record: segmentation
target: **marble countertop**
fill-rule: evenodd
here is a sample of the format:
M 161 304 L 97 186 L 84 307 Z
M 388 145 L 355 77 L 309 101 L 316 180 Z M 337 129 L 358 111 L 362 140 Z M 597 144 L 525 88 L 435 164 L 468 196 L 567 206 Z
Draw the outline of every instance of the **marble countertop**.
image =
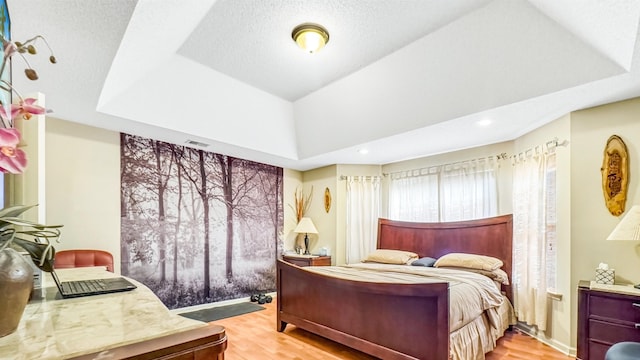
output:
M 590 281 L 590 289 L 593 290 L 618 293 L 633 295 L 640 296 L 640 289 L 636 289 L 633 285 L 624 285 L 612 284 L 612 285 L 596 283 L 595 281 Z
M 49 274 L 45 273 L 44 286 L 41 299 L 34 299 L 27 305 L 20 324 L 15 332 L 0 339 L 0 359 L 61 359 L 99 351 L 118 346 L 125 345 L 200 327 L 206 326 L 206 323 L 190 319 L 171 313 L 149 288 L 134 280 L 128 279 L 139 287 L 135 290 L 127 292 L 68 299 L 62 299 Z M 74 269 L 62 269 L 55 271 L 63 281 L 109 277 L 118 276 L 101 268 L 76 268 Z

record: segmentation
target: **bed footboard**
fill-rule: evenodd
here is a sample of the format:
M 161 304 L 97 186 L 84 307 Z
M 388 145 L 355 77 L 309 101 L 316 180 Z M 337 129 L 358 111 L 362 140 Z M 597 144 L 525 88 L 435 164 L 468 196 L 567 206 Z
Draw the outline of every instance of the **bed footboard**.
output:
M 397 284 L 362 282 L 334 278 L 310 272 L 278 259 L 277 268 L 277 331 L 284 331 L 288 323 L 379 358 L 388 359 L 399 359 L 444 360 L 449 358 L 448 283 L 416 284 Z

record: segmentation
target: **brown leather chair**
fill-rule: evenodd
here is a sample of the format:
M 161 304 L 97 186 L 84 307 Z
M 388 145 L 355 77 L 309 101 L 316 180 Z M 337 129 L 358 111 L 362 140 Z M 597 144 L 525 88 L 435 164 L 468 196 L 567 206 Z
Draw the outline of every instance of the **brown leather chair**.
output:
M 54 268 L 58 269 L 63 268 L 89 267 L 96 266 L 106 266 L 107 271 L 114 272 L 114 262 L 112 254 L 106 251 L 101 250 L 83 249 L 77 249 L 75 250 L 60 250 L 55 253 L 54 264 Z

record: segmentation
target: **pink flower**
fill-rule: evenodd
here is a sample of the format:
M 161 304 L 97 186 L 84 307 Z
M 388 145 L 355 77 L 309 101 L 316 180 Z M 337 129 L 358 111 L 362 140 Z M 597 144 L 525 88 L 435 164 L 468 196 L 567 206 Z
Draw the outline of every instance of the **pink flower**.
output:
M 7 59 L 17 52 L 17 47 L 14 43 L 7 40 L 3 38 L 2 40 L 4 49 L 4 58 Z
M 23 119 L 28 120 L 30 119 L 32 115 L 41 115 L 45 113 L 45 108 L 35 105 L 36 99 L 32 98 L 26 98 L 18 104 L 11 104 L 11 117 L 7 120 L 11 121 L 18 116 L 22 115 Z M 3 119 L 7 119 L 7 116 L 5 107 L 0 107 L 0 115 Z
M 20 141 L 20 132 L 14 128 L 0 128 L 0 171 L 4 173 L 22 174 L 27 165 L 26 155 L 22 149 L 18 149 L 17 146 Z

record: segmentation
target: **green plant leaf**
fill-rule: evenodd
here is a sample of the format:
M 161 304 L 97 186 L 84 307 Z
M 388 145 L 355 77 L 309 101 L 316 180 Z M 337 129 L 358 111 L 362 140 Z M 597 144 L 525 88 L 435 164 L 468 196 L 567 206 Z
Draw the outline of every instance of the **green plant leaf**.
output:
M 30 241 L 18 238 L 13 239 L 13 243 L 19 246 L 29 253 L 35 265 L 42 270 L 47 272 L 51 272 L 53 268 L 53 260 L 55 257 L 55 248 L 46 244 L 41 243 L 37 243 Z
M 51 244 L 52 239 L 57 241 L 60 236 L 60 229 L 63 225 L 47 225 L 24 219 L 20 217 L 24 212 L 36 206 L 15 205 L 0 210 L 0 252 L 12 244 L 22 248 L 31 256 L 32 260 L 37 267 L 44 271 L 49 272 L 53 271 L 53 262 L 55 253 L 55 249 Z
M 16 217 L 20 215 L 26 211 L 32 208 L 38 206 L 36 205 L 16 205 L 8 207 L 1 209 L 0 210 L 0 219 L 8 217 Z
M 28 220 L 16 217 L 6 217 L 4 218 L 0 218 L 0 227 L 5 227 L 1 224 L 9 224 L 19 226 L 25 226 L 32 227 L 40 229 L 51 228 L 59 228 L 64 225 L 46 225 L 35 222 Z

